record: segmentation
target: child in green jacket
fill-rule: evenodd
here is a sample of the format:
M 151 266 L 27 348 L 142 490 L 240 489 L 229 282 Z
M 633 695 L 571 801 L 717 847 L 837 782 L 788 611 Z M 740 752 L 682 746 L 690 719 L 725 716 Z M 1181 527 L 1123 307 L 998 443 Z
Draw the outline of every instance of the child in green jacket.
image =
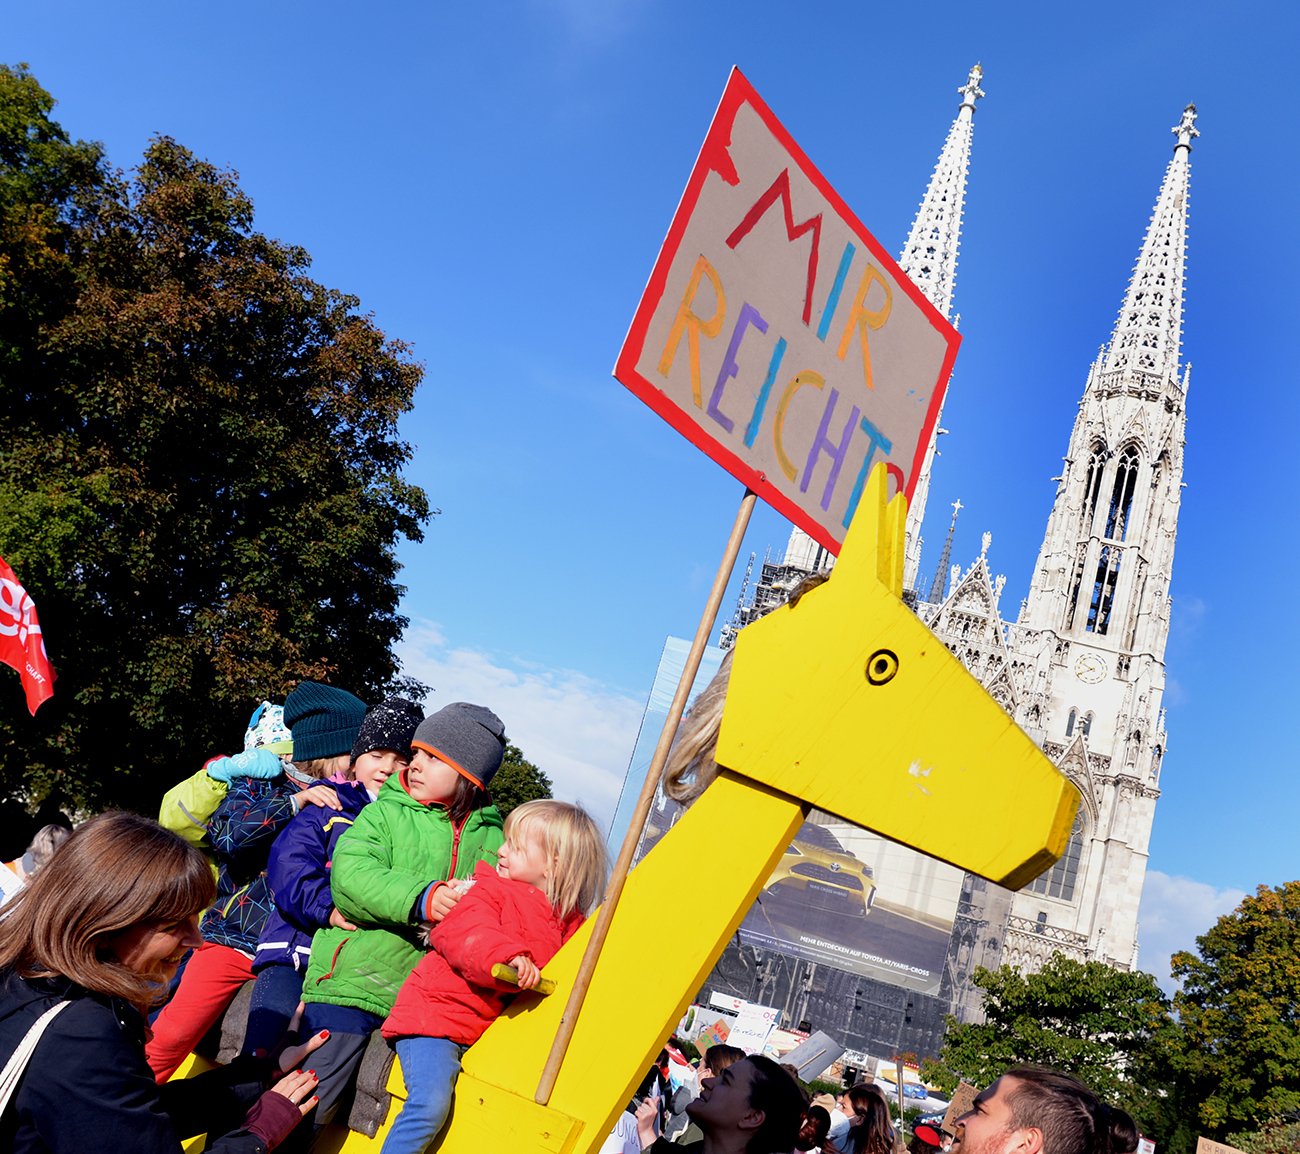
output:
M 318 1127 L 329 1123 L 351 1087 L 371 1033 L 383 1024 L 405 979 L 424 954 L 417 935 L 421 924 L 439 922 L 461 897 L 451 880 L 469 878 L 479 860 L 494 866 L 503 839 L 501 818 L 486 791 L 503 758 L 506 741 L 502 720 L 482 706 L 456 702 L 427 717 L 416 729 L 409 768 L 390 777 L 337 843 L 330 872 L 334 906 L 357 930 L 329 927 L 314 934 L 302 998 L 306 1006 L 302 1023 L 304 1036 L 328 1029 L 331 1042 L 314 1055 L 319 1103 L 313 1122 Z

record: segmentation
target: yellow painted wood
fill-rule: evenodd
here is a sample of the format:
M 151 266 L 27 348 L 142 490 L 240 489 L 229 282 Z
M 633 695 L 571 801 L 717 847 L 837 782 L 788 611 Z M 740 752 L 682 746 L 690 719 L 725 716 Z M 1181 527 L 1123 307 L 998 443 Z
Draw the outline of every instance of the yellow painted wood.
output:
M 463 1137 L 456 1140 L 477 1145 L 463 1147 L 480 1151 L 505 1150 L 543 1154 L 565 1154 L 572 1149 L 582 1126 L 581 1122 L 534 1103 L 526 1096 L 482 1081 L 466 1071 L 458 1080 L 450 1125 Z M 389 1114 L 373 1140 L 337 1124 L 322 1131 L 312 1149 L 312 1154 L 348 1154 L 353 1151 L 375 1152 L 380 1149 L 406 1097 L 406 1089 L 398 1062 L 394 1063 L 388 1087 L 393 1096 Z
M 899 842 L 1015 889 L 1038 875 L 1064 852 L 1079 800 L 1078 791 L 900 599 L 906 503 L 900 495 L 886 506 L 884 470 L 873 473 L 829 581 L 740 631 L 717 752 L 719 763 Z

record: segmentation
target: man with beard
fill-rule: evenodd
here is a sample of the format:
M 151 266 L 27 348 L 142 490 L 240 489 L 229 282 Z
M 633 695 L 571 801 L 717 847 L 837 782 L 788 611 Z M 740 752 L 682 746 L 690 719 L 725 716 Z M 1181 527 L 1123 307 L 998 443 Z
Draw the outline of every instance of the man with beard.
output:
M 717 1076 L 702 1079 L 700 1095 L 687 1108 L 688 1115 L 699 1125 L 704 1137 L 696 1142 L 675 1145 L 653 1135 L 654 1105 L 643 1104 L 637 1113 L 638 1129 L 643 1151 L 655 1154 L 787 1154 L 795 1144 L 805 1104 L 797 1083 L 772 1060 L 755 1054 L 733 1064 Z
M 1106 1106 L 1084 1084 L 1067 1075 L 1035 1067 L 1015 1067 L 1002 1075 L 976 1097 L 971 1109 L 957 1119 L 960 1154 L 1130 1154 L 1137 1146 L 1137 1129 L 1128 1113 Z

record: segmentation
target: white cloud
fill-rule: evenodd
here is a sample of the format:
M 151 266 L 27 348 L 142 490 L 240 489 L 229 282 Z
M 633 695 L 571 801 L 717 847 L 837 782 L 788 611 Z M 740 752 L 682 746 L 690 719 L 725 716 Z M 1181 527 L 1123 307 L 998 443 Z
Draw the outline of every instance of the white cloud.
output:
M 605 829 L 612 818 L 644 708 L 644 702 L 610 688 L 578 671 L 541 668 L 511 656 L 489 653 L 450 643 L 436 622 L 415 621 L 396 650 L 406 673 L 437 689 L 426 704 L 430 710 L 460 699 L 487 705 L 504 720 L 509 738 L 552 779 L 555 797 L 581 802 Z
M 1171 993 L 1176 986 L 1169 969 L 1170 956 L 1180 950 L 1195 951 L 1195 938 L 1207 932 L 1219 917 L 1235 908 L 1245 896 L 1243 891 L 1230 888 L 1220 889 L 1188 878 L 1171 876 L 1155 870 L 1148 870 L 1139 912 L 1139 967 L 1157 977 L 1165 991 Z

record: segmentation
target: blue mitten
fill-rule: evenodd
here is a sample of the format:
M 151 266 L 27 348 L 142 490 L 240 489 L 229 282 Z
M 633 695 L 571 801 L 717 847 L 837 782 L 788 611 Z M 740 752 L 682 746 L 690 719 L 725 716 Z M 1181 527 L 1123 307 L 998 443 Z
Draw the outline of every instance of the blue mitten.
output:
M 216 780 L 228 783 L 235 777 L 246 777 L 268 780 L 276 777 L 283 773 L 283 766 L 278 756 L 264 749 L 254 749 L 229 757 L 216 758 L 209 762 L 206 768 L 209 776 Z

